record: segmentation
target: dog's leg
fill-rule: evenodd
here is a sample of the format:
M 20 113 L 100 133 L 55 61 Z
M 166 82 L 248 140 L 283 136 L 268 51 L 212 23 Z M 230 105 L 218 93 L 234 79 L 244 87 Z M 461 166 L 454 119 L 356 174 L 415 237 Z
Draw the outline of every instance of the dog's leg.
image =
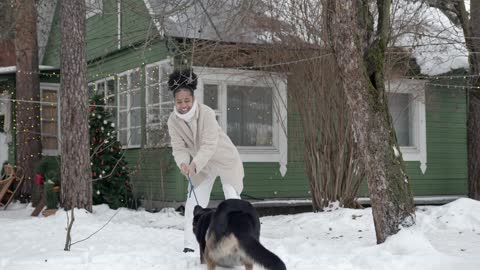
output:
M 207 265 L 207 269 L 210 270 L 215 270 L 216 266 L 216 264 L 209 255 L 210 251 L 207 246 L 206 250 L 204 252 L 204 260 L 206 261 Z
M 207 269 L 210 270 L 215 270 L 216 266 L 215 262 L 209 258 L 208 257 L 206 258 L 207 264 Z
M 248 270 L 253 270 L 253 264 L 250 264 L 246 263 L 245 265 L 245 269 Z

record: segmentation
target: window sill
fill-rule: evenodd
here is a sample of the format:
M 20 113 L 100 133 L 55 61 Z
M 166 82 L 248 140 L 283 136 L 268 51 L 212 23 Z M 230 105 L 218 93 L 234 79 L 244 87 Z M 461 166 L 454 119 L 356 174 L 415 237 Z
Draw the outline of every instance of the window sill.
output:
M 425 151 L 422 151 L 416 147 L 400 147 L 400 151 L 402 152 L 403 160 L 406 161 L 416 161 L 420 162 L 420 168 L 423 174 L 425 173 L 427 167 L 426 162 L 426 155 Z

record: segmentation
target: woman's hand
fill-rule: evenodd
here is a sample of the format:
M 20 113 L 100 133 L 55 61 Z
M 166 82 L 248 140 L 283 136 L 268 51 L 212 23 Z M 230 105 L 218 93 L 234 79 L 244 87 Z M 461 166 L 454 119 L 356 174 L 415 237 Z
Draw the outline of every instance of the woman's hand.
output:
M 184 163 L 182 163 L 181 166 L 181 173 L 186 176 L 188 177 L 190 173 L 190 166 L 188 164 Z
M 196 174 L 196 164 L 193 162 L 189 165 L 185 163 L 182 163 L 181 166 L 181 173 L 186 176 L 188 177 L 190 175 Z

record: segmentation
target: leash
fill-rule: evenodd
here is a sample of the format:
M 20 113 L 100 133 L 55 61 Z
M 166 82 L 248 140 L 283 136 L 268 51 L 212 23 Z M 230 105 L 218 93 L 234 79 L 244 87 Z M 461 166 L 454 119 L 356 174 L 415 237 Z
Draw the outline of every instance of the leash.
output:
M 192 193 L 193 193 L 195 200 L 198 206 L 199 204 L 196 194 L 194 190 L 194 187 L 191 179 L 189 175 L 187 175 L 187 179 L 190 185 L 189 199 L 191 197 Z

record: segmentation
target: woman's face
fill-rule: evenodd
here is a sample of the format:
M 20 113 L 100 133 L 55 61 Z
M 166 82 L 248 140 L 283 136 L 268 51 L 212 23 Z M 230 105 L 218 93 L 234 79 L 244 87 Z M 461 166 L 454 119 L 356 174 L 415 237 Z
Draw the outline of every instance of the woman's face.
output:
M 180 114 L 184 114 L 188 112 L 189 112 L 193 105 L 194 99 L 193 95 L 190 93 L 192 92 L 187 89 L 180 89 L 175 95 L 175 105 L 177 110 Z

